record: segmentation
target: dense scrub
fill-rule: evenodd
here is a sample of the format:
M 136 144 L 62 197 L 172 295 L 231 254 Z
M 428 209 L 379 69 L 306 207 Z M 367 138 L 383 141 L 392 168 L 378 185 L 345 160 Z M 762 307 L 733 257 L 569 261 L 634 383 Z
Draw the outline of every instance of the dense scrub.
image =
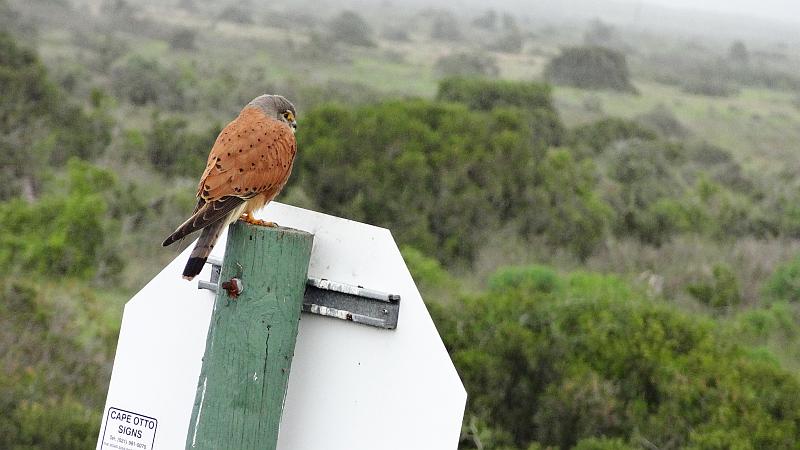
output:
M 490 280 L 487 293 L 465 298 L 459 310 L 434 308 L 436 321 L 470 395 L 467 411 L 469 425 L 462 436 L 463 448 L 539 448 L 535 446 L 562 448 L 591 448 L 580 440 L 601 436 L 618 439 L 616 448 L 666 447 L 675 448 L 793 448 L 800 437 L 800 383 L 792 372 L 781 368 L 772 358 L 732 342 L 713 321 L 686 314 L 653 300 L 616 277 L 580 272 L 560 274 L 545 266 L 500 269 Z

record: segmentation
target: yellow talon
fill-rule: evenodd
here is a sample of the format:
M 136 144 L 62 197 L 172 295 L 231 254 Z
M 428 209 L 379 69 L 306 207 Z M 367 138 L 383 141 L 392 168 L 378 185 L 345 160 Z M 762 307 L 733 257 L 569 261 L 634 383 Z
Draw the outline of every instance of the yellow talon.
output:
M 270 221 L 265 221 L 260 219 L 256 219 L 250 215 L 245 213 L 241 215 L 240 220 L 253 225 L 263 226 L 270 227 L 278 227 L 278 224 Z

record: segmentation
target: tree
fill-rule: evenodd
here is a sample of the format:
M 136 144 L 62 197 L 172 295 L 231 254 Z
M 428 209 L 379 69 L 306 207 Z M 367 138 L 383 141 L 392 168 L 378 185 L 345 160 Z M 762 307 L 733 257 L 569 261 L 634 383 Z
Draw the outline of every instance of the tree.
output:
M 588 89 L 609 89 L 624 92 L 636 93 L 636 89 L 631 83 L 627 63 L 625 57 L 622 53 L 607 48 L 590 46 L 572 47 L 562 49 L 561 54 L 549 61 L 545 69 L 545 78 L 549 81 L 554 83 Z
M 484 29 L 491 31 L 495 31 L 497 27 L 498 15 L 494 10 L 490 9 L 481 15 L 473 19 L 472 24 L 476 27 Z
M 373 31 L 366 21 L 359 15 L 352 11 L 344 11 L 330 22 L 328 27 L 330 38 L 335 42 L 340 42 L 352 45 L 366 47 L 372 47 L 376 45 L 372 37 Z
M 196 30 L 188 28 L 180 28 L 172 33 L 169 39 L 169 44 L 172 49 L 183 50 L 193 50 L 197 48 L 195 42 L 197 34 Z
M 436 62 L 434 68 L 436 72 L 444 76 L 473 76 L 496 77 L 499 73 L 499 68 L 494 57 L 485 54 L 477 53 L 454 53 L 440 57 Z
M 450 41 L 457 41 L 461 39 L 462 35 L 458 21 L 450 12 L 440 12 L 435 15 L 431 28 L 430 37 L 435 40 Z
M 747 48 L 743 41 L 737 40 L 732 43 L 729 49 L 728 54 L 728 58 L 731 62 L 739 65 L 746 66 L 749 64 L 750 56 Z
M 587 30 L 584 35 L 584 43 L 587 45 L 602 45 L 608 43 L 615 35 L 616 31 L 614 27 L 605 23 L 598 19 L 594 19 L 590 23 Z

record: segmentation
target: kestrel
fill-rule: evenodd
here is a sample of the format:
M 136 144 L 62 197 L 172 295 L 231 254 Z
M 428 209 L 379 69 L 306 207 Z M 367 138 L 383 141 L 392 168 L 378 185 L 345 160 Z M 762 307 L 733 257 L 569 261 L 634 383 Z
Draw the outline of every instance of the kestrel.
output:
M 192 215 L 173 232 L 161 245 L 167 246 L 193 232 L 203 229 L 183 272 L 183 278 L 190 280 L 200 272 L 220 234 L 230 224 L 240 218 L 250 223 L 265 225 L 272 224 L 254 219 L 253 213 L 273 200 L 286 184 L 291 172 L 296 151 L 296 141 L 294 135 L 297 126 L 295 108 L 287 99 L 278 95 L 263 95 L 254 99 L 243 108 L 238 117 L 227 125 L 220 133 L 210 152 L 206 168 L 200 180 L 197 193 L 198 203 Z

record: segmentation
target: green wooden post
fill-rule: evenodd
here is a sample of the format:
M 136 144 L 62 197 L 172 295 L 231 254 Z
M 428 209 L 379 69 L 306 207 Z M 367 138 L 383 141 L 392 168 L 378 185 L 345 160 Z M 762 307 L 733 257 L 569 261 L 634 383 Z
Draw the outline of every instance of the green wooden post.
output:
M 313 239 L 313 235 L 293 229 L 261 227 L 237 222 L 230 227 L 220 281 L 227 281 L 234 277 L 241 279 L 244 289 L 236 299 L 223 288 L 218 290 L 211 319 L 195 402 L 186 441 L 186 449 L 226 450 L 275 449 L 296 339 Z

